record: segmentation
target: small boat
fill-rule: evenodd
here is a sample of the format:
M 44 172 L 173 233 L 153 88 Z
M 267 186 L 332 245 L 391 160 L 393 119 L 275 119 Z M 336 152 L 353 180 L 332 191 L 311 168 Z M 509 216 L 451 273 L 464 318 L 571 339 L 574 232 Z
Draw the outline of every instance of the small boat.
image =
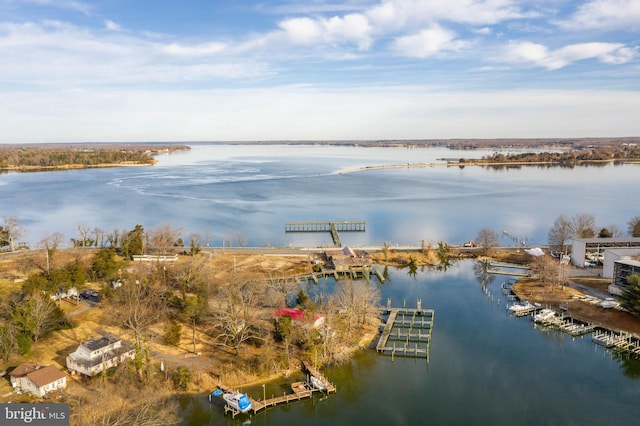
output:
M 224 393 L 222 397 L 224 399 L 228 406 L 238 411 L 238 412 L 245 413 L 252 409 L 252 404 L 247 395 L 239 393 Z
M 327 388 L 327 384 L 323 381 L 319 379 L 314 376 L 311 376 L 310 380 L 313 387 L 320 390 L 326 390 Z
M 600 307 L 607 309 L 614 308 L 615 308 L 620 305 L 618 304 L 620 303 L 616 302 L 614 298 L 609 297 L 600 303 Z
M 517 312 L 521 311 L 528 310 L 535 308 L 535 306 L 530 303 L 526 301 L 518 304 L 515 304 L 509 307 L 509 310 L 513 312 Z
M 554 317 L 556 314 L 555 310 L 544 308 L 546 309 L 543 309 L 533 317 L 534 322 L 542 322 L 547 321 Z

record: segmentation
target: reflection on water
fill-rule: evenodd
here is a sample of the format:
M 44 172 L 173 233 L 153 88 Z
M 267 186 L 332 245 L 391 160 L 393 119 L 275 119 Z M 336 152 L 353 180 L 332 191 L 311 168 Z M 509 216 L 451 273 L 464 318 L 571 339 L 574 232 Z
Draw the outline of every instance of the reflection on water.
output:
M 638 361 L 616 356 L 591 342 L 590 337 L 572 338 L 558 331 L 535 327 L 529 318 L 516 318 L 506 313 L 507 301 L 503 298 L 500 279 L 485 280 L 482 263 L 463 259 L 444 272 L 435 268 L 416 271 L 415 276 L 408 275 L 406 269 L 386 268 L 389 279 L 385 285 L 377 284 L 383 300 L 391 299 L 394 306 L 415 306 L 416 299 L 422 299 L 422 307 L 435 309 L 433 335 L 429 363 L 422 359 L 381 356 L 371 350 L 361 351 L 347 363 L 323 370 L 337 388 L 337 393 L 324 398 L 316 398 L 270 409 L 253 416 L 225 418 L 221 406 L 203 404 L 186 407 L 183 425 L 203 419 L 211 424 L 240 424 L 250 420 L 252 425 L 325 425 L 346 424 L 378 425 L 399 424 L 468 424 L 513 425 L 565 424 L 572 425 L 597 424 L 633 424 L 640 413 L 640 390 L 636 379 L 640 373 Z M 309 284 L 309 292 L 327 293 L 336 286 L 333 280 L 321 280 L 317 286 Z M 289 382 L 282 380 L 275 384 L 267 384 L 267 395 L 286 390 Z M 262 398 L 262 386 L 242 390 L 257 398 Z M 205 412 L 187 418 L 191 409 Z
M 44 235 L 56 231 L 70 238 L 76 236 L 78 223 L 83 222 L 103 230 L 132 229 L 137 223 L 149 228 L 168 223 L 185 229 L 186 235 L 193 232 L 213 235 L 209 245 L 220 246 L 225 235 L 246 234 L 248 245 L 317 246 L 332 242 L 328 234 L 284 234 L 285 221 L 362 220 L 367 222 L 367 233 L 344 233 L 343 243 L 349 245 L 419 245 L 421 241 L 457 244 L 474 239 L 480 229 L 488 227 L 500 232 L 501 244 L 513 244 L 508 235 L 526 236 L 530 244 L 546 244 L 548 230 L 559 214 L 592 213 L 603 226 L 614 224 L 622 230 L 640 208 L 640 199 L 628 199 L 640 177 L 640 165 L 579 166 L 573 169 L 529 167 L 513 170 L 496 170 L 484 167 L 441 167 L 375 170 L 344 174 L 339 171 L 370 165 L 438 162 L 437 158 L 469 156 L 469 151 L 456 152 L 443 149 L 426 149 L 290 146 L 247 147 L 196 145 L 191 152 L 162 156 L 154 167 L 75 170 L 24 174 L 12 173 L 0 175 L 0 196 L 3 216 L 18 217 L 28 230 L 27 240 L 34 244 Z M 493 152 L 473 151 L 479 157 Z

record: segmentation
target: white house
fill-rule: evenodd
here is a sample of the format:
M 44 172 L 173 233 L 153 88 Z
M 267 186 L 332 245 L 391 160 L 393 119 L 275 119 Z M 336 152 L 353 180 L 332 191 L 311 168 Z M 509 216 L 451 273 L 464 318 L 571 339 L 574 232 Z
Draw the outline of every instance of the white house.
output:
M 108 334 L 98 338 L 91 339 L 81 343 L 75 351 L 67 356 L 66 361 L 67 367 L 72 374 L 78 373 L 88 376 L 93 376 L 111 367 L 115 367 L 127 359 L 133 359 L 135 355 L 135 348 L 131 343 L 124 341 L 113 335 Z
M 66 388 L 66 375 L 61 371 L 52 365 L 48 366 L 42 366 L 32 363 L 22 363 L 10 373 L 10 381 L 14 389 L 29 393 L 38 397 L 42 397 L 52 391 Z

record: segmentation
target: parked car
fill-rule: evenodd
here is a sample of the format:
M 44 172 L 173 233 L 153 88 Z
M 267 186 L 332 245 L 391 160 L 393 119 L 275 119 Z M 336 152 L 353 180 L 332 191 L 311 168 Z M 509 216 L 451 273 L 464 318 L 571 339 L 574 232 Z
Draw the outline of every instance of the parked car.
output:
M 464 247 L 472 248 L 477 246 L 478 245 L 474 242 L 472 241 L 468 241 L 464 243 L 463 246 Z

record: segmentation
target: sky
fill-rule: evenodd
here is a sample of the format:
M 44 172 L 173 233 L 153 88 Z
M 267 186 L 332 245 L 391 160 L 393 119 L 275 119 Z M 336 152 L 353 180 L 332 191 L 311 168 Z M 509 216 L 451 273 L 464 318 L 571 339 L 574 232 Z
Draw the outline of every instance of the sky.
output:
M 640 136 L 640 0 L 288 0 L 182 0 L 0 0 L 0 143 L 71 142 L 322 140 L 587 137 Z

